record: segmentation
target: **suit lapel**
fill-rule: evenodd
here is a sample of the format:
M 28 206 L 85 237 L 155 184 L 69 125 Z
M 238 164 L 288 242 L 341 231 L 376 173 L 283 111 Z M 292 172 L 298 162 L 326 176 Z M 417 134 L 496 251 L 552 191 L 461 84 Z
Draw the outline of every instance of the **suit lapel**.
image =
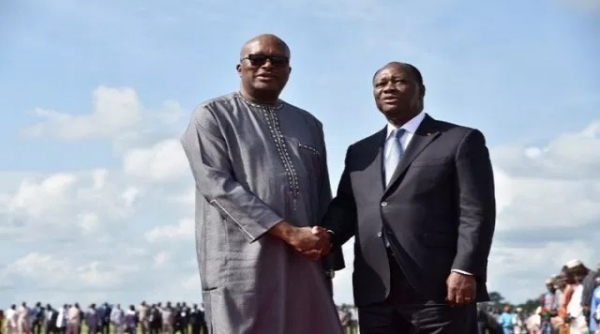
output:
M 379 192 L 382 193 L 385 188 L 385 183 L 383 169 L 383 157 L 384 153 L 383 150 L 387 132 L 387 126 L 374 136 L 370 145 L 375 153 L 376 152 L 375 158 L 368 168 L 368 173 L 373 179 L 374 184 L 376 184 Z
M 438 137 L 439 132 L 435 125 L 436 125 L 436 121 L 427 114 L 424 119 L 413 136 L 400 161 L 390 181 L 385 190 L 385 194 L 389 191 L 390 187 L 396 183 L 401 175 L 405 172 L 412 162 L 432 141 Z

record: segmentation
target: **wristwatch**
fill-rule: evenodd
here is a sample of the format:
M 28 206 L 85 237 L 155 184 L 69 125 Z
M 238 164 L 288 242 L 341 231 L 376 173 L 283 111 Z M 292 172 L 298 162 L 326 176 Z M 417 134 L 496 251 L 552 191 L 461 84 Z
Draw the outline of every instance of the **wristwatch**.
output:
M 325 274 L 327 278 L 333 279 L 335 276 L 335 270 L 331 269 L 327 269 L 326 271 L 325 269 Z
M 330 247 L 333 248 L 334 244 L 335 233 L 331 230 L 327 230 L 325 231 L 329 234 L 330 240 L 329 240 L 330 242 Z

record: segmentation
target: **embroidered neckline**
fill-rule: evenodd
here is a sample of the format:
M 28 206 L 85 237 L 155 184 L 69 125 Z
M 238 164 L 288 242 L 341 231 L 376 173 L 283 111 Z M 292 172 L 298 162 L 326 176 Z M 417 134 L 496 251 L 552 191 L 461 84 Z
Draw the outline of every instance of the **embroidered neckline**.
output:
M 265 104 L 261 104 L 250 101 L 243 96 L 240 92 L 235 92 L 235 96 L 243 101 L 247 104 L 253 107 L 262 109 L 271 110 L 277 110 L 282 109 L 284 105 L 282 101 L 278 100 L 277 104 L 273 105 Z

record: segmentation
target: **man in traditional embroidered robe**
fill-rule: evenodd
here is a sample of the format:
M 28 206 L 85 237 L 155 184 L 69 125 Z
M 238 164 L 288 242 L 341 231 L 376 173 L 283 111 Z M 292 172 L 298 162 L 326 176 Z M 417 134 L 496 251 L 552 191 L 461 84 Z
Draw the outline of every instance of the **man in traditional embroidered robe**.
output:
M 242 49 L 237 71 L 241 79 L 240 91 L 203 102 L 194 112 L 182 141 L 196 184 L 196 239 L 208 331 L 212 334 L 341 334 L 342 330 L 330 290 L 331 270 L 343 268 L 341 252 L 334 252 L 323 259 L 317 260 L 330 251 L 325 231 L 315 228 L 326 211 L 331 197 L 322 124 L 308 112 L 280 100 L 279 96 L 287 82 L 291 69 L 289 65 L 290 52 L 285 42 L 273 35 L 261 35 L 247 42 Z M 338 256 L 336 261 L 330 261 L 333 256 Z

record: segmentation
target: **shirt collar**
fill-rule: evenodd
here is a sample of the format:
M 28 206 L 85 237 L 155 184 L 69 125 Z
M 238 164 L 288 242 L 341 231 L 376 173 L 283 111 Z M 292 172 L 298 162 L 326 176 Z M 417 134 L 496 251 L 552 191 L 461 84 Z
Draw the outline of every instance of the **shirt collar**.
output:
M 426 115 L 425 111 L 421 111 L 418 115 L 415 116 L 407 122 L 402 126 L 400 128 L 404 130 L 409 133 L 414 134 L 424 119 Z M 387 129 L 387 133 L 386 138 L 389 138 L 393 130 L 397 129 L 398 127 L 388 122 Z

